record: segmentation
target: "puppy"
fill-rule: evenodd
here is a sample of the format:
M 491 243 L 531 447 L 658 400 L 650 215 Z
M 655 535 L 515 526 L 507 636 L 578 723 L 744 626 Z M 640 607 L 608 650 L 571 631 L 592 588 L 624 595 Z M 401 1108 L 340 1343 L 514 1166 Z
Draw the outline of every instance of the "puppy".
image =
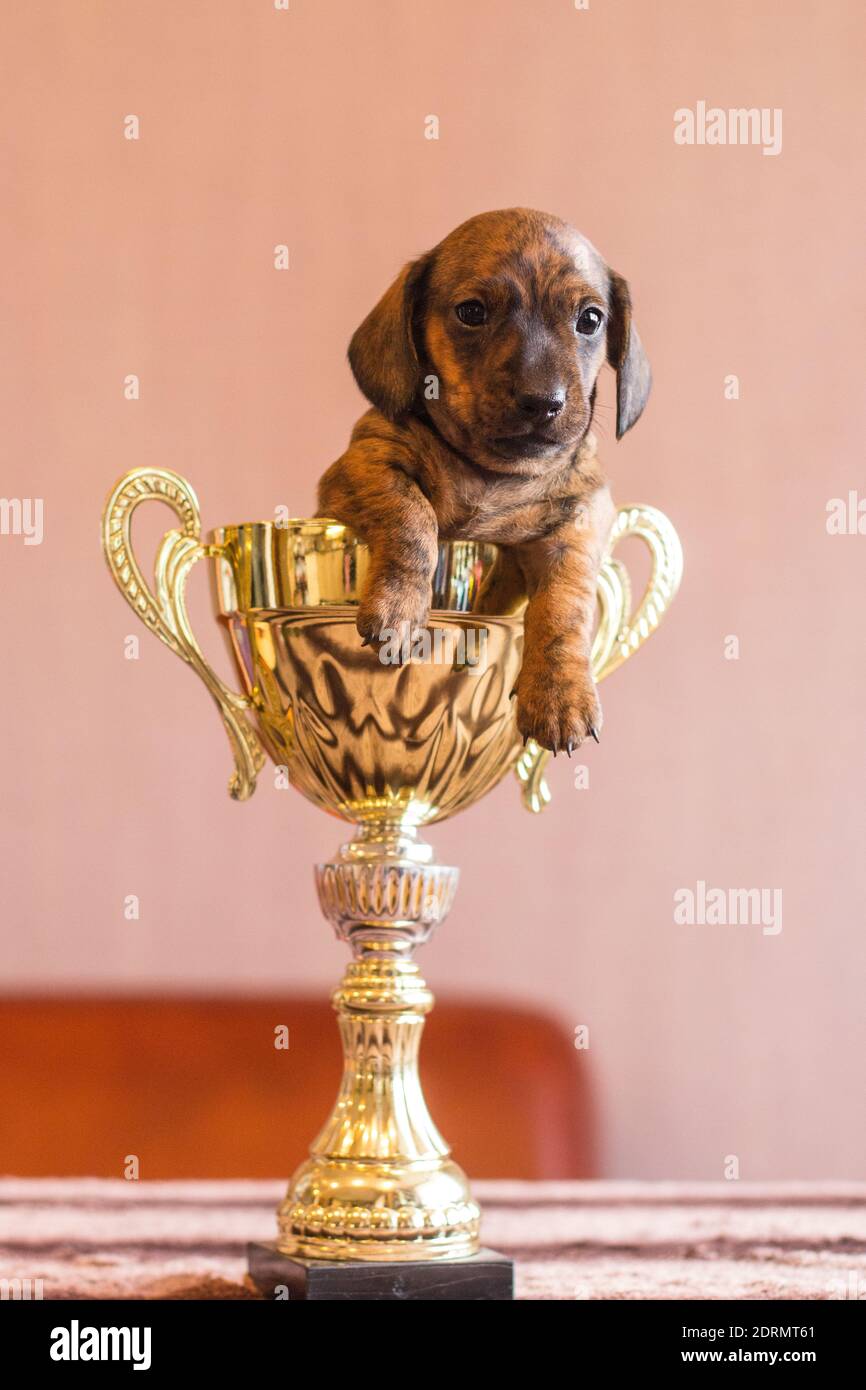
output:
M 632 318 L 628 285 L 575 229 L 558 218 L 522 208 L 481 214 L 462 224 L 429 253 L 408 264 L 354 334 L 348 357 L 358 385 L 373 406 L 354 427 L 348 448 L 320 480 L 319 513 L 347 524 L 370 545 L 370 575 L 357 612 L 357 629 L 365 642 L 427 624 L 439 540 L 466 538 L 489 541 L 503 548 L 481 600 L 483 612 L 508 613 L 526 598 L 523 663 L 516 689 L 518 730 L 547 749 L 573 751 L 589 734 L 597 740 L 603 719 L 590 664 L 597 577 L 615 512 L 590 435 L 599 370 L 607 361 L 617 373 L 616 435 L 619 439 L 642 414 L 650 390 L 650 368 Z

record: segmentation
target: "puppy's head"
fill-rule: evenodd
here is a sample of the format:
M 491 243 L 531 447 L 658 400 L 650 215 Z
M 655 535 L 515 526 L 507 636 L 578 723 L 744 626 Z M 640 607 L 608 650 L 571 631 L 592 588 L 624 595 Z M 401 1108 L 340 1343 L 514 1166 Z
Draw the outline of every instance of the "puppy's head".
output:
M 650 368 L 633 321 L 627 283 L 607 266 L 592 245 L 564 221 L 535 211 L 519 209 L 480 214 L 460 226 L 428 253 L 408 265 L 352 337 L 348 356 L 358 384 L 370 401 L 393 420 L 413 409 L 427 414 L 440 434 L 455 448 L 490 471 L 536 475 L 576 447 L 590 427 L 598 373 L 605 360 L 617 371 L 617 438 L 633 425 L 644 409 L 650 389 Z

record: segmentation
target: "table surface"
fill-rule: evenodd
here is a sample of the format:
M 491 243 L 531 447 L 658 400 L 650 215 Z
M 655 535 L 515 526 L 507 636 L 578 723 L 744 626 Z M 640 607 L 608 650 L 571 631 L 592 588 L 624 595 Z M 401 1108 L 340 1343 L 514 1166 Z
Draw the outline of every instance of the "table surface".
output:
M 597 1181 L 593 1182 L 477 1182 L 473 1186 L 484 1207 L 484 1243 L 516 1259 L 517 1297 L 524 1299 L 866 1299 L 866 1183 L 648 1183 Z M 285 1189 L 281 1181 L 132 1182 L 96 1179 L 0 1179 L 0 1279 L 42 1279 L 44 1298 L 237 1299 L 257 1297 L 245 1276 L 245 1242 L 274 1238 L 274 1210 Z

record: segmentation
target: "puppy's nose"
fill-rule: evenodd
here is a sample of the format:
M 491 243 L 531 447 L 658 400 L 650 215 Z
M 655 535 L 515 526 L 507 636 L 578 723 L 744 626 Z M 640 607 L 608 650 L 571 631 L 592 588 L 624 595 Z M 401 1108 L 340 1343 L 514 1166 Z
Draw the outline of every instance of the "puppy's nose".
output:
M 524 393 L 517 396 L 517 406 L 521 413 L 533 421 L 540 422 L 554 418 L 563 408 L 565 401 L 565 390 L 557 390 L 546 394 Z

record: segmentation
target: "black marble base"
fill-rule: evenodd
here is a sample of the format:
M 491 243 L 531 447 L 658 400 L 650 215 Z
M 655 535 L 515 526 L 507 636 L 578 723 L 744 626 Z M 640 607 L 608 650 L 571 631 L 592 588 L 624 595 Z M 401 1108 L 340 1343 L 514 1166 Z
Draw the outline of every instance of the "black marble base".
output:
M 484 1248 L 479 1254 L 461 1259 L 403 1262 L 334 1261 L 316 1260 L 282 1254 L 273 1243 L 249 1243 L 248 1248 L 248 1265 L 250 1276 L 267 1298 L 297 1300 L 348 1300 L 371 1301 L 394 1299 L 401 1300 L 490 1300 L 509 1301 L 513 1299 L 513 1260 Z

